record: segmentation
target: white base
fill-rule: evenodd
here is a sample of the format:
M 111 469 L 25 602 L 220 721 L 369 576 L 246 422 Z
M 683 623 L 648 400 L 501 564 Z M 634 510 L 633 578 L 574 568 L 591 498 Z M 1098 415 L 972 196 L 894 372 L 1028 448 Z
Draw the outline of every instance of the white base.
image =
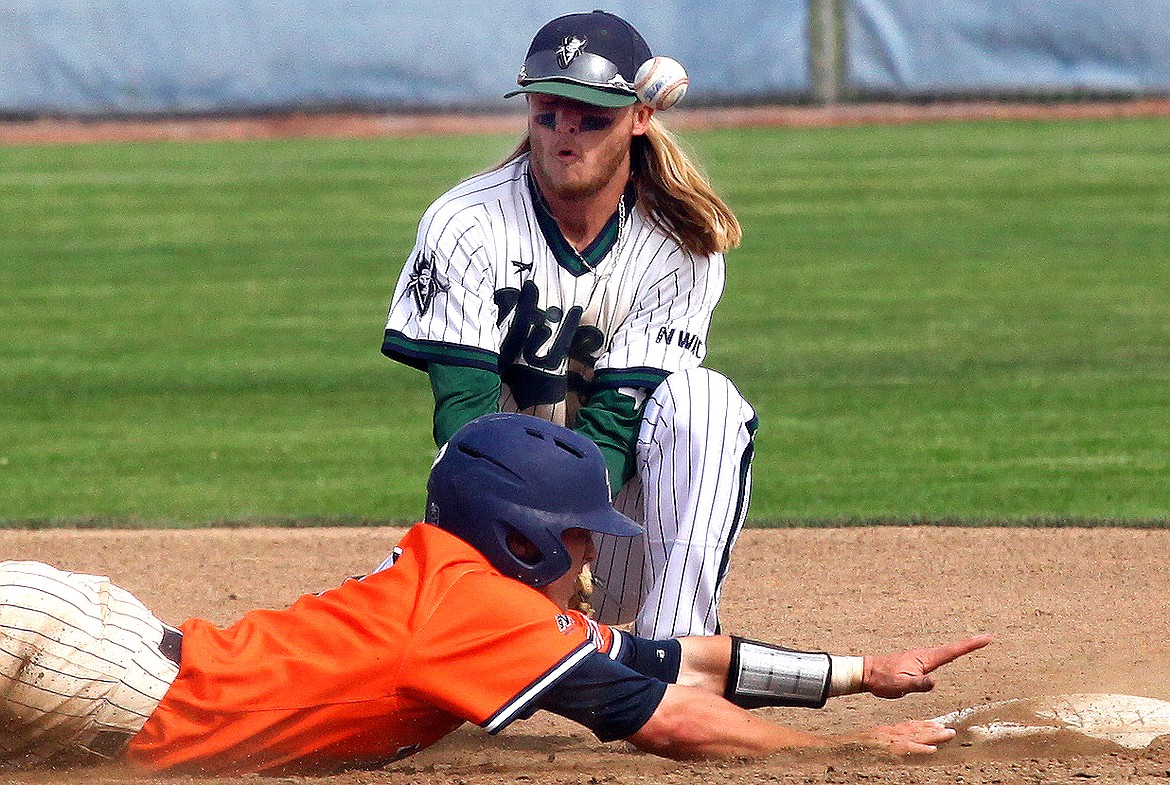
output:
M 1145 749 L 1157 738 L 1170 733 L 1170 701 L 1120 694 L 1094 693 L 1077 693 L 1002 701 L 959 710 L 940 717 L 935 720 L 959 731 L 973 743 L 1028 737 L 1051 736 L 1061 732 L 1069 732 L 1091 738 L 1112 742 L 1129 749 Z

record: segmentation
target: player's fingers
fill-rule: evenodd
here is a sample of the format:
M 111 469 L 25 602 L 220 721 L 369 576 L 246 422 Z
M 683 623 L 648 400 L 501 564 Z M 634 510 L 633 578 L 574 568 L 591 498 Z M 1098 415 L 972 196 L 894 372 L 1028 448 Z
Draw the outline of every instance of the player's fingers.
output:
M 945 726 L 940 723 L 930 721 L 931 733 L 928 743 L 935 745 L 942 744 L 954 739 L 957 734 L 956 730 Z
M 963 640 L 922 650 L 919 654 L 925 671 L 929 672 L 958 658 L 984 647 L 992 641 L 992 636 L 984 634 L 984 635 L 973 636 Z
M 922 755 L 931 754 L 937 751 L 938 747 L 936 744 L 929 744 L 913 741 L 906 740 L 900 742 L 893 747 L 894 752 L 901 755 Z
M 955 731 L 933 721 L 910 721 L 878 730 L 885 738 L 886 746 L 894 753 L 907 755 L 932 753 L 937 750 L 937 746 L 955 737 Z
M 936 745 L 950 740 L 956 735 L 956 731 L 940 723 L 932 721 L 914 721 L 904 724 L 909 726 L 909 738 L 916 743 L 928 745 Z

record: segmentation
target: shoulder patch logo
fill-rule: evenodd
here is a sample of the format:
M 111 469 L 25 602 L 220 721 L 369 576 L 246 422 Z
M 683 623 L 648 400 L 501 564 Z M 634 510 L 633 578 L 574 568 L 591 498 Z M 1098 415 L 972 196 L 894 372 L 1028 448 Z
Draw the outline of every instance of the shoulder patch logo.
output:
M 581 52 L 583 52 L 587 43 L 587 39 L 576 36 L 565 37 L 562 44 L 557 50 L 558 63 L 562 69 L 566 69 Z
M 449 285 L 440 278 L 436 270 L 433 257 L 420 252 L 416 257 L 408 280 L 407 289 L 411 294 L 420 313 L 425 314 L 429 309 L 437 294 L 448 291 Z
M 566 614 L 557 614 L 555 619 L 558 629 L 562 634 L 567 632 L 574 626 L 575 622 L 573 618 Z

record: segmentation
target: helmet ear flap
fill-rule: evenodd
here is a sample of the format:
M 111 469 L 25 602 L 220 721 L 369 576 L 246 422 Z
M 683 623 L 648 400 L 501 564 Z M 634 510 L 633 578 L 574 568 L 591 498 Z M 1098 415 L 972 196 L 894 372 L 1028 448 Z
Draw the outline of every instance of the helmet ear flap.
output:
M 604 460 L 596 444 L 568 429 L 528 415 L 499 413 L 477 418 L 456 431 L 433 464 L 428 489 L 425 521 L 457 536 L 479 551 L 500 573 L 534 587 L 546 586 L 566 573 L 573 564 L 561 535 L 569 527 L 624 536 L 635 536 L 641 528 L 612 508 Z
M 503 533 L 505 546 L 513 557 L 529 567 L 535 567 L 542 561 L 543 555 L 538 545 L 521 532 L 505 522 L 497 524 Z
M 506 516 L 496 520 L 490 528 L 498 546 L 497 552 L 504 556 L 491 561 L 503 574 L 535 587 L 546 585 L 564 574 L 571 566 L 571 558 L 561 538 L 562 526 L 535 526 L 521 518 L 525 514 L 521 511 L 513 523 L 513 516 Z

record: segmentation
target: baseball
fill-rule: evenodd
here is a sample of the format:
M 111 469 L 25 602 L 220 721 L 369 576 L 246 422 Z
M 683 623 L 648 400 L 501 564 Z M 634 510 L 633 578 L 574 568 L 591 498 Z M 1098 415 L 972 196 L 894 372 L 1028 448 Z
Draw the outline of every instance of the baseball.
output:
M 644 104 L 656 110 L 665 110 L 676 104 L 686 93 L 689 83 L 689 79 L 683 66 L 677 61 L 669 57 L 658 56 L 644 62 L 636 73 L 634 86 L 638 97 Z

